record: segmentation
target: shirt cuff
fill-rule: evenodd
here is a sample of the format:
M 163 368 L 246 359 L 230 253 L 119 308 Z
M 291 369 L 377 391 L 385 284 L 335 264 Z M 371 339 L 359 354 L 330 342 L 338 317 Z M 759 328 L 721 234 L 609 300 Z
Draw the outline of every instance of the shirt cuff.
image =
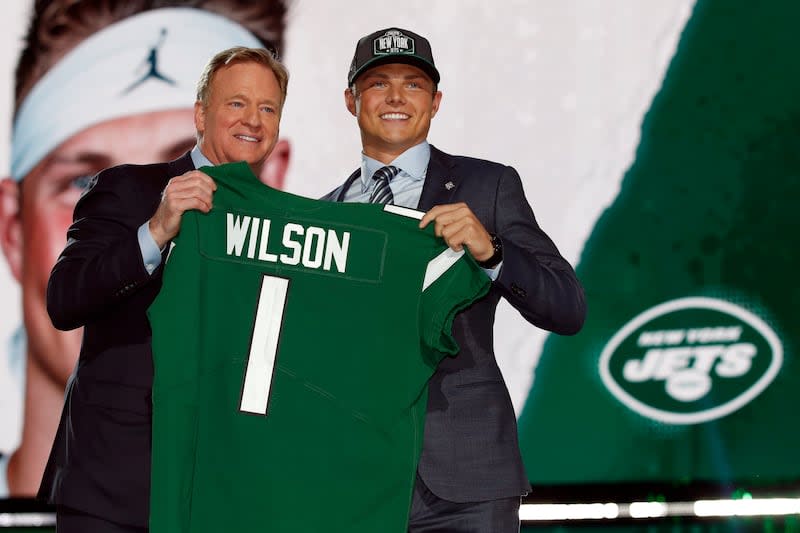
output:
M 483 268 L 484 271 L 490 279 L 491 281 L 495 281 L 499 276 L 500 270 L 503 264 L 503 261 L 499 262 L 494 268 L 489 269 Z
M 161 264 L 161 253 L 149 230 L 148 222 L 144 222 L 139 228 L 137 232 L 138 240 L 144 266 L 148 274 L 152 274 L 156 268 Z

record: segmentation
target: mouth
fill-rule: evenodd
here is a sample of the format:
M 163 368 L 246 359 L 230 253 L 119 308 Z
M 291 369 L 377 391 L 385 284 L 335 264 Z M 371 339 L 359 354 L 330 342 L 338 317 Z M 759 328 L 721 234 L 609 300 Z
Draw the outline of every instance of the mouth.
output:
M 379 115 L 382 120 L 408 120 L 410 117 L 410 115 L 404 113 L 394 112 L 386 113 Z
M 251 136 L 242 134 L 235 134 L 237 135 L 233 135 L 238 139 L 246 142 L 255 143 L 259 143 L 260 139 L 256 137 Z

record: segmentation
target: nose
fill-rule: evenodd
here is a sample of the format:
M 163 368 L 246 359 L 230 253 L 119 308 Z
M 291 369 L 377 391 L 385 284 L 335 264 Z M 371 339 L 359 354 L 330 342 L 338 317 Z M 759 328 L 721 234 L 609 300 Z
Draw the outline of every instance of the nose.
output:
M 387 103 L 396 105 L 404 103 L 405 99 L 403 90 L 401 86 L 390 84 L 386 94 L 386 101 Z
M 259 111 L 258 106 L 247 106 L 242 116 L 242 122 L 246 125 L 253 127 L 257 127 L 260 123 L 259 116 Z

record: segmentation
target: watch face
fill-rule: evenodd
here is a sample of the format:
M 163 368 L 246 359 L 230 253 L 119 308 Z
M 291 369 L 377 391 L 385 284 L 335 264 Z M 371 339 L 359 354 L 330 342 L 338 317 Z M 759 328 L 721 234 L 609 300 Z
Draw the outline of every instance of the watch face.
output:
M 498 236 L 494 234 L 492 234 L 491 238 L 491 242 L 493 246 L 495 255 L 501 253 L 502 247 L 501 241 L 500 240 Z
M 493 249 L 493 255 L 485 261 L 479 261 L 478 263 L 484 268 L 493 268 L 502 261 L 502 245 L 500 240 L 498 236 L 494 234 L 490 234 L 490 239 Z

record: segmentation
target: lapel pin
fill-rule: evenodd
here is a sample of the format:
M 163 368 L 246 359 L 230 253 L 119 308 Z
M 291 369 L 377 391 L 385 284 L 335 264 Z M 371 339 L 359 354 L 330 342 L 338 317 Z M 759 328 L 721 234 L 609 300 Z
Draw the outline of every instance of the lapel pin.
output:
M 449 191 L 451 191 L 454 187 L 455 189 L 455 184 L 451 181 L 449 181 L 445 183 L 445 188 Z

